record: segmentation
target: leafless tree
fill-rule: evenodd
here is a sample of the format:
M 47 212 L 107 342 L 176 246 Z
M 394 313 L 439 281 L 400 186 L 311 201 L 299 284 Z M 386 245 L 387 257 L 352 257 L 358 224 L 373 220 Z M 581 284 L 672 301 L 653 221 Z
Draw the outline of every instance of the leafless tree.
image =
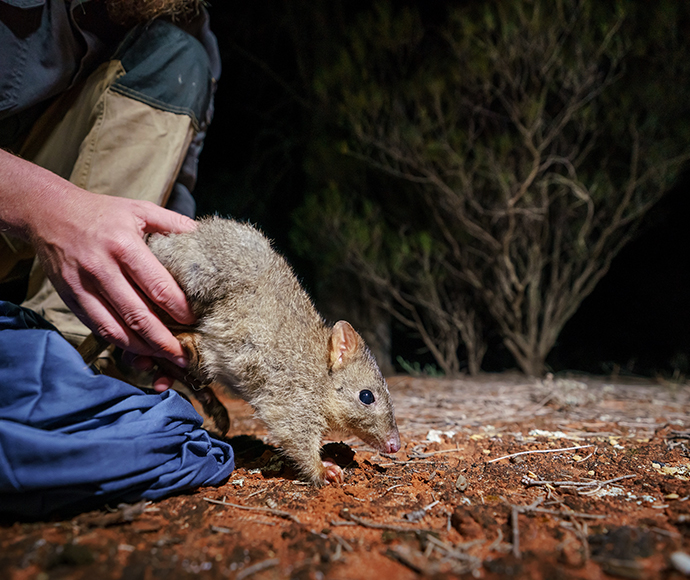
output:
M 445 260 L 439 260 L 439 252 L 433 250 L 428 239 L 421 235 L 422 243 L 414 243 L 405 233 L 400 232 L 400 244 L 407 247 L 402 252 L 398 247 L 396 260 L 400 262 L 395 269 L 373 257 L 372 252 L 381 251 L 370 238 L 368 244 L 354 244 L 343 241 L 348 250 L 343 261 L 358 276 L 365 282 L 365 288 L 369 288 L 368 299 L 374 302 L 389 313 L 393 318 L 418 335 L 445 375 L 457 375 L 462 370 L 458 352 L 461 346 L 465 346 L 467 371 L 474 376 L 480 372 L 482 360 L 486 352 L 486 344 L 482 332 L 482 325 L 470 296 L 473 289 L 463 284 L 458 286 L 457 281 L 439 273 L 439 269 L 445 268 Z
M 653 104 L 625 97 L 632 86 L 628 69 L 631 41 L 625 12 L 574 0 L 551 2 L 535 0 L 488 4 L 472 14 L 458 9 L 442 33 L 443 45 L 425 57 L 424 34 L 402 32 L 417 30 L 414 15 L 397 28 L 390 10 L 381 9 L 369 28 L 379 33 L 379 39 L 367 38 L 365 27 L 340 65 L 340 110 L 352 136 L 347 153 L 406 184 L 424 204 L 433 227 L 434 247 L 444 247 L 437 255 L 418 253 L 408 269 L 391 274 L 369 263 L 366 251 L 351 244 L 349 258 L 363 277 L 371 282 L 397 319 L 418 331 L 442 368 L 451 374 L 459 369 L 453 358 L 458 335 L 479 364 L 485 348 L 474 327 L 476 309 L 486 308 L 522 371 L 537 376 L 545 371 L 545 361 L 565 323 L 608 270 L 614 257 L 635 233 L 643 216 L 669 187 L 680 168 L 690 157 L 690 143 L 678 140 L 671 126 L 653 122 Z M 366 43 L 375 41 L 384 48 L 384 56 Z

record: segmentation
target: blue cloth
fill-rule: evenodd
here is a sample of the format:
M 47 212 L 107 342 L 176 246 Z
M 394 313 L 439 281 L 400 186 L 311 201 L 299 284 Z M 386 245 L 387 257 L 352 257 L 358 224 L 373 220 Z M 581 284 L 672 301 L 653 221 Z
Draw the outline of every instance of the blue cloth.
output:
M 0 514 L 40 519 L 51 514 L 86 510 L 103 504 L 161 498 L 174 492 L 222 483 L 234 469 L 233 450 L 227 443 L 213 438 L 201 428 L 202 418 L 186 400 L 173 391 L 156 394 L 148 394 L 123 382 L 95 373 L 85 365 L 77 351 L 43 319 L 31 311 L 0 300 Z

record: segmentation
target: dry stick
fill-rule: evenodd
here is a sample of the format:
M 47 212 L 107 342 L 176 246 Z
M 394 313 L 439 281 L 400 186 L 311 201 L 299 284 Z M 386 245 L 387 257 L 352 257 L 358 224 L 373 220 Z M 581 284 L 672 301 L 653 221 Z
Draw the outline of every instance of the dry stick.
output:
M 382 467 L 385 467 L 395 465 L 405 465 L 413 463 L 416 465 L 423 464 L 430 464 L 434 465 L 435 463 L 432 461 L 421 461 L 414 459 L 416 458 L 412 458 L 407 460 L 397 460 L 387 463 L 382 463 L 378 464 Z
M 589 445 L 577 446 L 573 447 L 556 449 L 539 450 L 525 451 L 512 454 L 493 459 L 487 462 L 487 464 L 497 462 L 503 459 L 507 459 L 518 456 L 528 454 L 547 453 L 551 453 L 574 450 L 592 447 L 595 446 L 591 444 Z
M 590 558 L 590 549 L 588 537 L 589 535 L 587 522 L 581 523 L 573 519 L 572 522 L 574 527 L 577 531 L 577 534 L 582 544 L 583 548 L 583 558 L 586 563 Z
M 386 489 L 382 495 L 384 495 L 395 488 L 404 487 L 408 484 L 396 484 Z
M 432 545 L 444 552 L 446 556 L 462 561 L 470 562 L 474 564 L 478 564 L 480 563 L 479 559 L 474 556 L 472 556 L 461 551 L 443 541 L 438 539 L 432 535 L 427 536 L 428 545 Z M 486 540 L 477 540 L 467 543 L 474 545 L 483 543 Z
M 595 447 L 595 450 L 588 455 L 582 459 L 577 461 L 578 463 L 582 463 L 586 461 L 591 457 L 592 457 L 597 450 Z
M 583 439 L 617 437 L 624 437 L 620 431 L 607 431 L 595 432 L 583 431 L 569 430 L 565 427 L 559 429 L 566 434 L 568 438 L 579 438 Z M 635 424 L 638 426 L 640 424 Z
M 394 559 L 407 567 L 417 574 L 422 575 L 426 575 L 425 570 L 415 563 L 407 554 L 403 553 L 401 547 L 395 546 L 393 548 L 389 548 L 386 552 L 386 555 L 391 558 Z
M 440 454 L 459 452 L 461 452 L 464 450 L 457 448 L 453 449 L 425 452 L 416 452 L 418 453 L 412 452 L 410 455 L 410 460 L 415 459 L 421 459 Z
M 519 524 L 518 520 L 519 514 L 519 510 L 517 506 L 513 505 L 511 512 L 512 534 L 512 550 L 513 556 L 517 559 L 521 559 L 521 556 L 519 544 Z
M 230 534 L 233 531 L 228 528 L 212 525 L 211 527 L 211 531 L 218 533 Z
M 519 506 L 509 503 L 506 498 L 501 496 L 502 500 L 511 507 L 512 540 L 512 550 L 513 556 L 517 559 L 521 558 L 519 543 L 519 513 L 529 511 L 534 509 L 544 501 L 544 496 L 538 497 L 533 503 L 528 506 Z
M 564 516 L 571 517 L 577 517 L 587 519 L 603 519 L 609 517 L 605 515 L 596 515 L 579 512 L 567 511 L 560 511 L 537 507 L 545 500 L 544 496 L 539 496 L 532 504 L 525 506 L 516 506 L 508 502 L 504 497 L 500 498 L 512 508 L 517 508 L 520 513 L 535 512 L 564 517 Z
M 211 503 L 243 510 L 265 513 L 269 513 L 275 516 L 290 520 L 301 525 L 301 523 L 296 516 L 288 512 L 270 508 L 255 507 L 245 506 L 217 500 L 211 498 L 203 497 L 203 500 Z
M 653 531 L 658 534 L 674 538 L 682 538 L 682 534 L 668 530 L 656 527 L 651 527 L 650 530 Z
M 376 529 L 403 532 L 431 532 L 431 530 L 427 530 L 420 528 L 413 528 L 393 525 L 391 524 L 380 524 L 368 521 L 348 513 L 346 516 L 351 521 L 345 522 L 341 522 L 331 521 L 331 525 L 338 526 L 357 524 L 370 529 Z
M 556 392 L 552 392 L 543 397 L 532 409 L 528 409 L 530 414 L 534 414 L 543 407 L 555 396 Z
M 425 516 L 428 511 L 440 503 L 439 499 L 434 501 L 434 502 L 418 510 L 408 513 L 404 516 L 407 521 L 417 521 L 421 519 Z
M 339 545 L 343 548 L 348 552 L 353 552 L 353 548 L 352 547 L 345 539 L 338 535 L 333 533 L 333 534 L 328 535 L 331 537 L 335 539 Z
M 568 481 L 555 481 L 537 480 L 527 477 L 523 477 L 522 482 L 529 486 L 545 485 L 549 485 L 563 487 L 599 487 L 622 480 L 636 477 L 636 474 L 630 474 L 603 481 L 593 480 L 588 482 Z
M 559 526 L 573 533 L 578 541 L 582 544 L 582 550 L 583 566 L 590 558 L 590 551 L 588 539 L 588 529 L 586 521 L 581 523 L 576 520 L 569 522 L 561 521 Z M 559 545 L 564 546 L 566 542 L 564 542 Z
M 488 546 L 488 550 L 490 551 L 494 551 L 495 550 L 499 547 L 503 540 L 503 534 L 500 527 L 498 527 L 497 529 L 498 535 L 497 533 L 497 538 Z
M 529 511 L 564 517 L 574 517 L 586 519 L 604 519 L 610 516 L 605 515 L 598 515 L 585 513 L 581 512 L 567 511 L 561 511 L 542 508 L 537 508 L 530 509 L 528 510 L 526 509 L 522 511 Z
M 583 491 L 579 490 L 577 495 L 587 496 L 594 495 L 598 493 L 602 489 L 602 485 L 597 485 L 597 486 L 587 490 L 588 491 Z M 562 486 L 565 487 L 567 486 Z
M 279 559 L 273 558 L 256 563 L 239 572 L 236 576 L 236 580 L 242 580 L 247 577 L 255 573 L 263 570 L 269 568 L 276 566 L 280 563 Z

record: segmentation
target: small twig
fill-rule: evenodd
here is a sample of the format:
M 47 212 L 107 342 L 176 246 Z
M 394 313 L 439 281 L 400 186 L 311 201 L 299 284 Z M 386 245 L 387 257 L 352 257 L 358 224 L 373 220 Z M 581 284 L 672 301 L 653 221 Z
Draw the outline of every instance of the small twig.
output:
M 608 517 L 603 515 L 595 515 L 578 512 L 553 510 L 539 507 L 544 500 L 546 498 L 542 495 L 537 498 L 532 504 L 526 506 L 522 506 L 511 504 L 505 498 L 501 496 L 501 498 L 511 509 L 515 508 L 521 513 L 533 512 L 542 513 L 559 516 L 564 516 L 585 518 L 594 519 L 602 519 Z
M 211 531 L 217 533 L 221 533 L 226 534 L 233 533 L 231 532 L 233 531 L 228 528 L 212 525 L 211 527 Z
M 380 463 L 379 466 L 384 467 L 395 465 L 407 465 L 413 462 L 415 465 L 424 464 L 428 464 L 435 465 L 435 462 L 431 461 L 420 461 L 413 457 L 407 460 L 395 460 L 388 463 Z
M 241 505 L 217 500 L 210 498 L 204 497 L 203 500 L 211 503 L 243 510 L 265 513 L 269 513 L 275 516 L 290 520 L 301 525 L 301 523 L 297 517 L 288 512 L 271 508 L 254 507 Z
M 551 399 L 556 395 L 556 391 L 552 391 L 542 398 L 533 408 L 529 409 L 530 414 L 534 414 L 543 407 L 550 402 Z
M 402 545 L 392 547 L 387 550 L 385 554 L 389 557 L 396 560 L 409 568 L 418 574 L 427 577 L 437 577 L 441 575 L 446 576 L 448 572 L 459 575 L 471 572 L 481 566 L 481 560 L 473 556 L 466 556 L 455 551 L 447 555 L 452 558 L 459 554 L 458 562 L 447 562 L 447 558 L 443 560 L 430 562 L 427 555 L 423 553 Z M 444 564 L 450 564 L 450 570 L 445 569 Z
M 338 543 L 336 545 L 334 553 L 328 559 L 332 562 L 336 562 L 341 560 L 342 558 L 342 545 Z
M 538 497 L 530 504 L 526 506 L 523 506 L 512 504 L 504 497 L 500 496 L 501 500 L 505 503 L 512 508 L 517 508 L 521 512 L 532 511 L 544 502 L 545 497 L 543 495 Z
M 340 523 L 333 521 L 330 523 L 333 525 L 349 525 L 352 521 L 354 523 L 370 529 L 377 529 L 401 532 L 420 532 L 425 531 L 429 532 L 431 530 L 424 530 L 420 528 L 413 528 L 388 524 L 380 524 L 368 521 L 348 513 L 344 509 L 344 515 L 342 516 L 351 521 Z
M 425 570 L 413 561 L 409 553 L 411 551 L 408 547 L 405 551 L 402 546 L 395 546 L 386 550 L 386 555 L 404 565 L 417 574 L 421 575 L 425 575 Z
M 674 538 L 682 538 L 682 535 L 676 532 L 656 527 L 651 527 L 650 530 L 660 535 L 666 536 Z
M 546 485 L 562 487 L 590 487 L 598 488 L 596 491 L 606 485 L 622 480 L 636 477 L 636 474 L 631 474 L 604 481 L 593 480 L 588 482 L 572 481 L 556 481 L 536 480 L 526 476 L 521 480 L 525 485 L 532 486 Z M 588 491 L 582 493 L 592 493 Z
M 535 508 L 530 511 L 552 515 L 564 517 L 564 516 L 571 517 L 575 517 L 587 519 L 604 519 L 610 516 L 605 515 L 598 515 L 579 512 L 567 511 L 562 511 L 554 510 L 543 508 Z
M 353 552 L 353 548 L 352 547 L 345 539 L 340 536 L 336 534 L 330 534 L 330 537 L 334 538 L 338 543 L 343 548 L 348 552 Z
M 579 438 L 583 439 L 617 437 L 623 437 L 620 431 L 605 431 L 599 432 L 577 431 L 568 431 L 564 429 L 564 431 L 568 438 Z
M 586 461 L 591 457 L 593 456 L 597 449 L 595 447 L 595 450 L 588 455 L 582 459 L 577 461 L 578 463 L 582 463 Z
M 510 458 L 527 454 L 546 453 L 552 453 L 559 452 L 568 451 L 586 448 L 595 446 L 591 444 L 589 445 L 577 446 L 573 447 L 556 449 L 539 450 L 525 451 L 512 454 L 493 459 L 487 462 L 487 464 L 497 462 L 503 459 L 508 459 Z
M 406 486 L 406 484 L 396 484 L 386 489 L 382 495 L 384 495 L 390 491 L 397 488 Z
M 589 489 L 585 491 L 580 490 L 578 491 L 578 495 L 587 496 L 591 496 L 595 495 L 601 491 L 602 489 L 602 485 L 597 485 L 597 486 L 591 489 Z M 562 487 L 566 487 L 568 486 L 564 486 Z
M 236 580 L 242 580 L 255 573 L 278 565 L 280 562 L 278 558 L 273 558 L 256 563 L 239 572 L 236 576 Z
M 407 532 L 422 531 L 418 528 L 412 528 L 401 526 L 394 525 L 390 524 L 380 524 L 373 522 L 368 521 L 353 515 L 349 515 L 350 519 L 354 522 L 364 527 L 372 529 L 391 530 L 389 531 Z
M 495 550 L 499 547 L 503 540 L 503 535 L 502 531 L 500 527 L 498 527 L 497 529 L 498 535 L 497 533 L 497 537 L 488 547 L 488 551 L 490 552 Z
M 576 531 L 576 534 L 582 545 L 583 549 L 583 559 L 586 563 L 590 558 L 590 549 L 588 537 L 588 527 L 586 522 L 581 523 L 573 519 L 572 522 L 574 527 Z
M 428 511 L 441 502 L 439 500 L 435 500 L 435 501 L 419 510 L 404 514 L 404 518 L 409 521 L 419 521 L 425 516 Z
M 513 556 L 517 559 L 521 559 L 521 556 L 519 542 L 519 524 L 518 520 L 519 516 L 519 508 L 516 506 L 512 506 L 511 514 L 512 532 L 512 550 Z
M 459 452 L 463 452 L 464 450 L 457 448 L 453 449 L 441 450 L 426 452 L 414 452 L 414 451 L 409 454 L 410 459 L 422 459 L 436 455 L 450 453 Z
M 476 558 L 459 550 L 454 547 L 431 535 L 426 538 L 430 545 L 433 545 L 442 550 L 446 556 L 454 558 L 463 561 L 469 561 L 474 562 Z M 467 543 L 472 545 L 476 545 L 484 542 L 483 538 Z

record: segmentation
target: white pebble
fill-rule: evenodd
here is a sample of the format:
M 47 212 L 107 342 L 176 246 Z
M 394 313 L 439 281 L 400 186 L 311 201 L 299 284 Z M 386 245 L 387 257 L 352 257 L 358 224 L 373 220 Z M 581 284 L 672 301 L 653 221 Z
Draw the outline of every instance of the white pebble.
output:
M 671 554 L 670 559 L 672 564 L 675 568 L 677 570 L 686 576 L 690 576 L 690 555 L 683 552 L 678 551 Z

